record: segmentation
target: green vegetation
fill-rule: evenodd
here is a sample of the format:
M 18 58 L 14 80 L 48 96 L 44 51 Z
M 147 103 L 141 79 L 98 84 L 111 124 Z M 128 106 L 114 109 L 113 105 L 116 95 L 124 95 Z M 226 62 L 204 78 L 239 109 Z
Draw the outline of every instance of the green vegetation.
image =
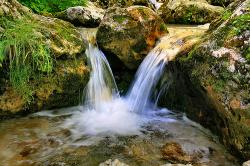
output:
M 22 4 L 30 8 L 35 12 L 38 13 L 46 14 L 47 13 L 53 13 L 62 11 L 68 8 L 68 7 L 77 6 L 83 6 L 86 4 L 86 0 L 19 0 Z
M 232 11 L 228 9 L 224 11 L 221 17 L 222 20 L 224 21 L 228 19 L 232 14 Z
M 129 17 L 120 15 L 117 15 L 113 16 L 113 19 L 117 22 L 121 24 L 122 23 L 126 20 L 130 18 Z
M 244 14 L 236 17 L 232 20 L 232 24 L 234 31 L 237 35 L 246 30 L 249 30 L 250 24 L 250 14 Z
M 33 91 L 31 86 L 32 85 L 28 84 L 31 78 L 37 77 L 37 73 L 51 73 L 53 66 L 53 59 L 50 53 L 48 46 L 42 40 L 42 36 L 39 32 L 34 30 L 39 30 L 40 26 L 39 22 L 32 20 L 27 16 L 20 19 L 11 21 L 5 18 L 0 18 L 0 22 L 2 26 L 5 30 L 1 36 L 0 45 L 0 65 L 4 61 L 8 62 L 9 69 L 8 67 L 9 72 L 10 82 L 14 89 L 23 97 L 24 101 L 28 103 L 32 100 L 32 95 Z

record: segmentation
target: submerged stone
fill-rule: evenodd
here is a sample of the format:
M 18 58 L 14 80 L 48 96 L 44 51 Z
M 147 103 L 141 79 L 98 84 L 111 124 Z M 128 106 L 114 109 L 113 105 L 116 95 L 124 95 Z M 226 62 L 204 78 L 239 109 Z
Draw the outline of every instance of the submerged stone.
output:
M 168 142 L 170 143 L 166 143 L 162 148 L 162 153 L 163 159 L 164 159 L 172 163 L 181 163 L 186 164 L 195 162 L 195 160 L 196 160 L 194 156 L 189 155 L 183 151 L 181 145 L 175 142 Z M 201 158 L 200 156 L 199 158 Z

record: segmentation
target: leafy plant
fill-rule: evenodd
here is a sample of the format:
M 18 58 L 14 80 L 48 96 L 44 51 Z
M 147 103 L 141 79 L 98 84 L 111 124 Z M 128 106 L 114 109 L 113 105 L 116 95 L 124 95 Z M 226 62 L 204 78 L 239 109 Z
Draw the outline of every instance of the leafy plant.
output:
M 245 14 L 238 16 L 233 19 L 232 22 L 233 27 L 235 32 L 237 33 L 235 34 L 240 34 L 242 32 L 246 30 L 249 30 L 250 24 L 250 14 Z
M 5 18 L 0 18 L 0 22 L 2 26 L 5 30 L 2 35 L 0 39 L 0 64 L 6 61 L 8 65 L 9 75 L 10 82 L 14 89 L 22 96 L 24 100 L 29 104 L 32 99 L 32 95 L 33 91 L 31 85 L 29 82 L 32 77 L 36 77 L 37 73 L 51 73 L 53 66 L 53 59 L 50 53 L 48 46 L 44 43 L 42 39 L 42 35 L 38 33 L 40 26 L 39 22 L 32 20 L 27 16 L 17 20 L 12 20 Z
M 86 4 L 86 0 L 19 0 L 22 4 L 30 8 L 35 12 L 38 13 L 44 13 L 42 14 L 50 13 L 54 14 L 53 13 L 62 11 L 68 8 L 68 7 L 77 6 L 83 6 Z

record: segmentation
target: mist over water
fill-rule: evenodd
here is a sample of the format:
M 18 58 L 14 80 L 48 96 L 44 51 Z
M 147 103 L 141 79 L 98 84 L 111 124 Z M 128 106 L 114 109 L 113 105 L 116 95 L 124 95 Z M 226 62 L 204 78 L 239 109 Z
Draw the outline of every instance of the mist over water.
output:
M 96 47 L 90 44 L 86 52 L 91 68 L 91 73 L 89 82 L 87 86 L 85 102 L 80 112 L 75 112 L 72 117 L 66 120 L 64 127 L 70 128 L 73 133 L 75 133 L 76 139 L 81 137 L 83 135 L 110 135 L 114 134 L 119 135 L 133 135 L 140 134 L 141 127 L 143 124 L 143 118 L 140 117 L 140 115 L 134 112 L 130 111 L 130 105 L 128 101 L 124 98 L 120 97 L 117 88 L 111 69 L 107 60 L 104 54 Z

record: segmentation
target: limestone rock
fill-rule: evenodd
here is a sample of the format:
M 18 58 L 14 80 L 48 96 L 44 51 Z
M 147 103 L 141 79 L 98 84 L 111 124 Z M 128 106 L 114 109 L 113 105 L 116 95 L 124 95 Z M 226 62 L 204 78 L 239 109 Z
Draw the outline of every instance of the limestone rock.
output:
M 101 23 L 97 32 L 97 42 L 100 48 L 106 53 L 113 56 L 117 56 L 127 67 L 131 69 L 135 69 L 140 63 L 150 50 L 154 47 L 155 43 L 163 34 L 167 33 L 167 29 L 166 26 L 160 17 L 152 10 L 146 7 L 140 6 L 132 6 L 127 8 L 112 8 L 108 9 Z
M 104 12 L 104 10 L 95 6 L 94 5 L 93 3 L 89 2 L 88 1 L 87 6 L 81 6 L 71 7 L 64 11 L 57 14 L 56 13 L 56 17 L 63 19 L 72 23 L 79 26 L 88 27 L 97 27 L 100 23 L 103 18 Z
M 246 0 L 238 5 L 232 13 L 227 19 L 223 18 L 221 23 L 208 34 L 205 40 L 198 45 L 186 56 L 177 58 L 176 62 L 169 63 L 169 68 L 173 68 L 173 80 L 176 80 L 168 90 L 172 92 L 164 101 L 169 104 L 164 105 L 171 109 L 183 110 L 187 112 L 190 118 L 199 122 L 213 131 L 220 136 L 220 139 L 231 152 L 240 156 L 245 159 L 250 159 L 250 144 L 249 140 L 250 132 L 250 85 L 250 53 L 249 55 L 250 39 L 249 7 L 250 1 Z M 176 105 L 176 107 L 171 106 Z
M 224 10 L 222 7 L 214 6 L 213 6 L 209 4 L 204 0 L 168 0 L 163 3 L 163 4 L 157 12 L 166 23 L 171 23 L 192 24 L 204 24 L 210 22 L 211 22 L 222 14 Z

